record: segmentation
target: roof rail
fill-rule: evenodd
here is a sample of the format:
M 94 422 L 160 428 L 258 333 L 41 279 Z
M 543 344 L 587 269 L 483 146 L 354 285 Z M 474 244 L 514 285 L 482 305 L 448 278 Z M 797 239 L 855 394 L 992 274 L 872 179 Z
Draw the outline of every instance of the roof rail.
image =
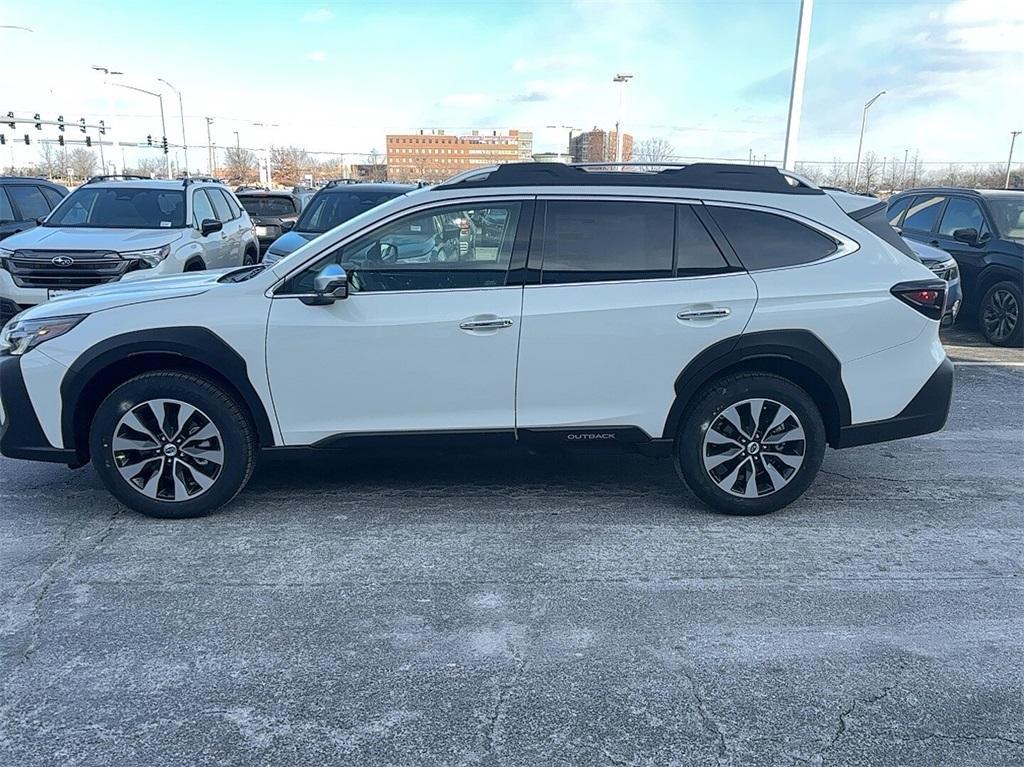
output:
M 154 180 L 147 176 L 132 174 L 110 174 L 106 175 L 98 175 L 90 177 L 87 181 L 83 182 L 86 184 L 111 180 Z
M 637 172 L 606 170 L 605 168 L 626 166 L 644 168 L 663 165 L 660 163 L 592 163 L 580 165 L 569 165 L 562 163 L 531 162 L 527 163 L 511 163 L 480 168 L 455 175 L 435 188 L 446 189 L 461 187 L 481 188 L 507 186 L 613 186 L 699 188 L 789 194 L 824 194 L 820 189 L 799 175 L 770 166 L 715 163 L 698 163 L 686 165 L 673 165 L 663 170 L 651 172 Z
M 187 186 L 191 183 L 202 182 L 224 184 L 222 180 L 209 176 L 204 176 L 186 175 L 179 178 L 183 183 L 183 186 Z
M 361 183 L 360 179 L 348 178 L 340 178 L 328 180 L 324 187 L 325 188 L 329 188 L 341 185 L 356 184 Z

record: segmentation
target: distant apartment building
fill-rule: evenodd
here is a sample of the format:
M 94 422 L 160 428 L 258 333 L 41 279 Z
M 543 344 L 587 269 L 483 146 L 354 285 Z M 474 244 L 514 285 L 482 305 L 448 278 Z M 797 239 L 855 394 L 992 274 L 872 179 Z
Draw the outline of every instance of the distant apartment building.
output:
M 600 130 L 595 126 L 591 131 L 585 132 L 573 137 L 569 148 L 574 162 L 616 162 L 616 154 L 617 132 Z M 632 159 L 634 138 L 627 133 L 623 133 L 622 162 L 627 162 Z
M 567 164 L 573 162 L 572 156 L 566 153 L 556 152 L 545 152 L 541 153 L 536 153 L 531 156 L 534 162 L 558 162 Z
M 433 182 L 441 181 L 457 173 L 481 166 L 520 161 L 525 157 L 528 161 L 532 152 L 532 133 L 509 129 L 507 133 L 496 131 L 472 131 L 469 135 L 447 134 L 444 130 L 422 131 L 414 134 L 388 134 L 386 140 L 388 179 L 394 181 L 423 180 Z M 524 144 L 529 147 L 524 156 Z

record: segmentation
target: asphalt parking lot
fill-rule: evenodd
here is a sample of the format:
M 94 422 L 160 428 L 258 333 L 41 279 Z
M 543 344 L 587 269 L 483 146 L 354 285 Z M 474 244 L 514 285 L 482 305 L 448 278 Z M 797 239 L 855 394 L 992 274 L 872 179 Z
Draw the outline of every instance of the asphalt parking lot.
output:
M 266 462 L 234 506 L 211 518 L 160 523 L 121 510 L 91 471 L 0 460 L 0 765 L 462 765 L 1024 765 L 1024 354 L 984 346 L 968 331 L 948 334 L 949 354 L 962 363 L 949 426 L 928 438 L 828 453 L 821 476 L 802 501 L 768 518 L 740 519 L 709 515 L 679 485 L 669 462 L 615 454 L 385 454 Z

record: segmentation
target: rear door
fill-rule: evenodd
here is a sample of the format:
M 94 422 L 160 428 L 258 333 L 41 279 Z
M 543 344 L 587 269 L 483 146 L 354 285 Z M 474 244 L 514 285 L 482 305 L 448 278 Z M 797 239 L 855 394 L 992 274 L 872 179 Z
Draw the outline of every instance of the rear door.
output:
M 241 220 L 240 216 L 235 216 L 225 194 L 220 189 L 208 186 L 205 190 L 211 200 L 216 216 L 223 223 L 222 236 L 222 247 L 218 267 L 229 267 L 241 264 L 243 259 Z
M 674 382 L 689 361 L 712 343 L 740 334 L 753 310 L 756 294 L 753 280 L 719 250 L 705 225 L 706 215 L 699 203 L 613 198 L 550 198 L 538 203 L 523 309 L 517 391 L 517 429 L 521 438 L 537 437 L 542 429 L 555 439 L 581 439 L 584 432 L 606 439 L 644 438 L 636 429 L 660 438 L 675 394 Z
M 948 198 L 941 194 L 923 194 L 915 197 L 904 213 L 902 228 L 903 235 L 907 237 L 926 244 L 934 244 L 935 237 L 934 233 Z

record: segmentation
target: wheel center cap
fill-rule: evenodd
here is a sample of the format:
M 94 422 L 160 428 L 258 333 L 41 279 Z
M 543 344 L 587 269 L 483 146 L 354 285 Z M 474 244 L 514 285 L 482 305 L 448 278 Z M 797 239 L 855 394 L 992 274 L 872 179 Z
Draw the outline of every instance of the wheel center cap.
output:
M 176 445 L 168 443 L 164 445 L 162 450 L 164 455 L 167 457 L 174 457 L 178 454 L 178 449 Z
M 759 453 L 761 448 L 759 444 L 755 442 L 749 442 L 746 447 L 746 451 L 751 455 L 755 455 Z

